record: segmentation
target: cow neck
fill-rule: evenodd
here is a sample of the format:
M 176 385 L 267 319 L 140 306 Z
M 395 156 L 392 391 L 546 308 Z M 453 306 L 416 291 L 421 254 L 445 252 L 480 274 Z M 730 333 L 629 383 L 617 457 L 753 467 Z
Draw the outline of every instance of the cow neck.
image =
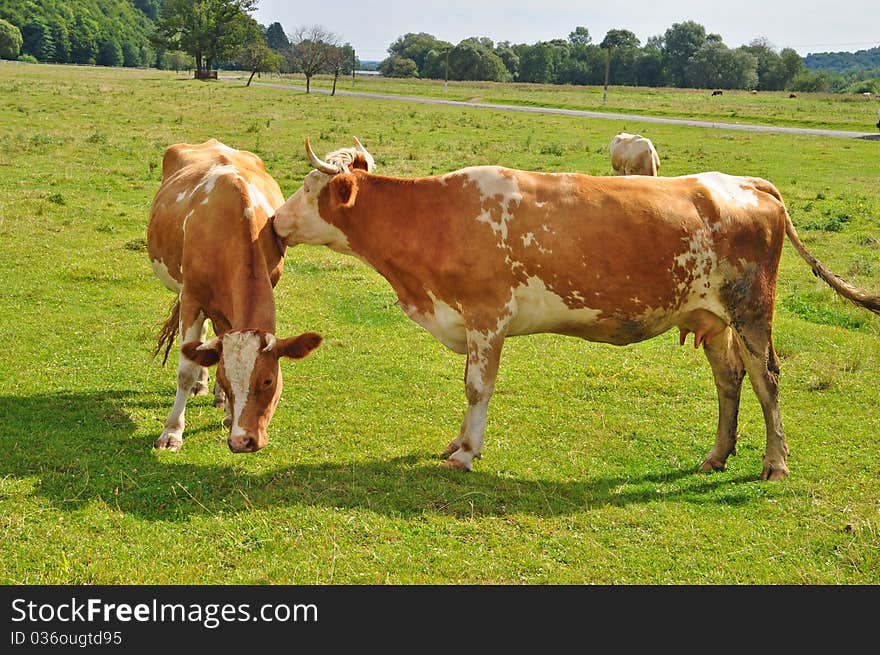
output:
M 226 313 L 232 330 L 262 330 L 275 334 L 275 307 L 273 289 L 267 264 L 258 241 L 253 241 L 251 247 L 239 256 L 233 269 L 234 273 L 230 280 L 231 292 L 227 297 L 231 299 L 231 305 Z
M 435 178 L 397 178 L 364 174 L 358 176 L 359 189 L 355 206 L 334 216 L 332 222 L 346 234 L 351 250 L 387 280 L 402 301 L 421 308 L 432 304 L 426 292 L 426 281 L 430 280 L 430 275 L 426 269 L 443 256 L 442 249 L 444 226 L 444 213 L 431 206 L 440 184 Z

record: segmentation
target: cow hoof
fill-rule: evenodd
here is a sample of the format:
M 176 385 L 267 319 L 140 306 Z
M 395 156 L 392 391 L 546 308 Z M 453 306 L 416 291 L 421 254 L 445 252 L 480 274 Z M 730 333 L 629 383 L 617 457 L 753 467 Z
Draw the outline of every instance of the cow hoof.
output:
M 190 396 L 203 396 L 208 395 L 211 393 L 207 384 L 200 382 L 198 382 L 192 386 L 190 390 Z
M 718 462 L 718 461 L 711 458 L 706 458 L 699 467 L 700 472 L 705 472 L 724 471 L 726 468 L 726 464 Z
M 765 464 L 762 471 L 761 478 L 762 481 L 775 481 L 785 479 L 789 474 L 789 470 L 786 464 L 784 463 L 772 464 Z
M 229 428 L 232 426 L 232 418 L 228 416 L 223 419 L 222 423 L 224 427 Z
M 216 396 L 213 405 L 214 407 L 222 409 L 225 409 L 225 400 L 223 399 L 217 399 Z
M 469 465 L 459 460 L 450 458 L 444 461 L 443 464 L 446 467 L 464 471 L 468 471 L 472 470 L 472 465 Z
M 165 432 L 154 443 L 154 448 L 158 450 L 167 450 L 173 452 L 178 452 L 181 448 L 183 444 L 182 439 L 176 434 Z

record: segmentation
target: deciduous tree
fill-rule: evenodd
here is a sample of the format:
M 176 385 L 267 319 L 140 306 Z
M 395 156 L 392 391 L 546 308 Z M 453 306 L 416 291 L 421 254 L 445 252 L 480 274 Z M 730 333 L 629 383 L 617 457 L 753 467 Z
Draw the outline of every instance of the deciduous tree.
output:
M 306 92 L 310 93 L 310 81 L 313 76 L 325 69 L 333 48 L 337 46 L 337 37 L 331 32 L 321 26 L 316 25 L 309 27 L 302 27 L 297 30 L 291 40 L 291 44 L 285 54 L 286 59 L 294 71 L 302 73 L 306 78 Z
M 255 23 L 249 14 L 257 7 L 257 0 L 166 0 L 161 12 L 153 39 L 155 44 L 165 49 L 182 50 L 194 55 L 197 71 L 208 71 L 216 62 L 233 56 L 253 31 Z
M 18 27 L 0 18 L 0 59 L 8 59 L 12 60 L 16 59 L 19 55 L 23 41 L 21 33 Z

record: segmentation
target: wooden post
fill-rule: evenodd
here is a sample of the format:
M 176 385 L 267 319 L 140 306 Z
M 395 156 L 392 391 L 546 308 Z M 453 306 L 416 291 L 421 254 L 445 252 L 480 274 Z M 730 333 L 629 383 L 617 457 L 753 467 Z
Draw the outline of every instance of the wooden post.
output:
M 611 53 L 612 49 L 608 47 L 606 54 L 606 58 L 605 77 L 603 93 L 603 106 L 607 101 L 607 92 L 610 74 L 610 65 Z
M 444 89 L 444 93 L 448 92 L 448 70 L 449 64 L 448 62 L 450 49 L 447 47 L 445 55 L 445 72 Z

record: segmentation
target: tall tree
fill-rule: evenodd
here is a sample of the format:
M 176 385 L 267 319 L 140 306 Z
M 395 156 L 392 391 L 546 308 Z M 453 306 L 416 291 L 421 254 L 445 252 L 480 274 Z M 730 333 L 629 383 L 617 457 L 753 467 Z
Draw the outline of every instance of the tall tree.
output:
M 254 76 L 259 73 L 277 71 L 280 67 L 281 59 L 281 55 L 277 53 L 268 46 L 262 34 L 255 34 L 253 38 L 243 46 L 238 58 L 238 63 L 246 70 L 252 71 L 246 86 L 249 86 Z
M 192 54 L 196 61 L 197 76 L 201 71 L 209 71 L 216 62 L 233 56 L 254 30 L 255 22 L 249 15 L 257 6 L 257 0 L 166 0 L 161 12 L 153 39 L 157 46 L 171 50 L 178 49 Z
M 664 65 L 673 84 L 680 87 L 685 85 L 685 69 L 690 58 L 706 43 L 707 39 L 705 28 L 701 25 L 693 21 L 686 21 L 681 23 L 676 23 L 666 30 L 663 40 L 665 45 L 664 54 Z
M 568 41 L 573 45 L 577 45 L 586 46 L 592 44 L 592 39 L 588 29 L 583 26 L 577 26 L 568 36 Z
M 266 29 L 265 39 L 268 47 L 277 52 L 282 52 L 291 44 L 282 26 L 279 22 L 274 22 Z
M 16 59 L 19 55 L 23 41 L 22 35 L 18 27 L 5 20 L 0 19 L 0 59 L 8 59 L 12 60 Z
M 306 78 L 306 93 L 310 92 L 310 79 L 325 68 L 333 48 L 338 45 L 336 36 L 322 26 L 316 25 L 309 27 L 300 27 L 293 36 L 292 42 L 285 55 L 293 70 L 302 73 Z
M 396 40 L 388 49 L 389 55 L 412 59 L 416 64 L 420 75 L 424 69 L 425 58 L 430 50 L 435 50 L 439 52 L 445 52 L 446 48 L 451 48 L 452 44 L 441 41 L 432 35 L 427 33 L 407 33 Z

